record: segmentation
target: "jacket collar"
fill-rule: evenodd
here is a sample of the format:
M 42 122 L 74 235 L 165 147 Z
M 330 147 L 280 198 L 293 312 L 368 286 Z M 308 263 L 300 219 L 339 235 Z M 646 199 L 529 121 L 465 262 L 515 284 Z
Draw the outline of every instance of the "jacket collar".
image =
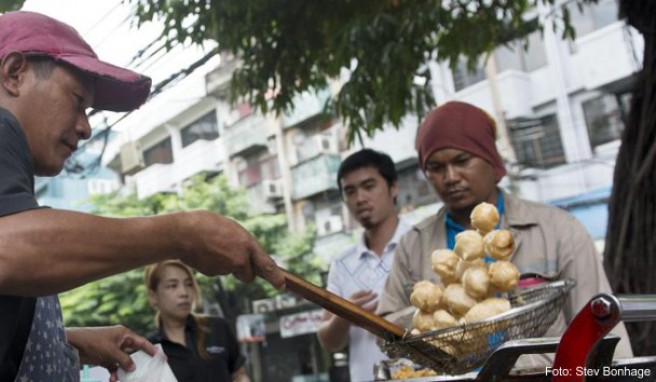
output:
M 510 227 L 526 226 L 538 224 L 538 220 L 534 213 L 531 213 L 529 209 L 530 205 L 526 201 L 522 201 L 518 198 L 509 194 L 503 190 L 500 191 L 503 192 L 505 203 L 505 218 L 508 225 Z

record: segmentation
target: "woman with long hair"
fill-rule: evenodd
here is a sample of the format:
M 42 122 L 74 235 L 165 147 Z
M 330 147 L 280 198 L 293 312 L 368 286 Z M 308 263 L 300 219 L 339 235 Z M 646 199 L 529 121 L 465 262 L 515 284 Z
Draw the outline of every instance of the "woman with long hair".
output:
M 245 360 L 241 353 L 236 339 L 227 322 L 219 317 L 202 316 L 194 313 L 194 308 L 201 303 L 200 291 L 192 270 L 179 260 L 170 260 L 150 265 L 145 268 L 145 284 L 147 288 L 149 302 L 156 312 L 155 319 L 158 331 L 148 338 L 153 344 L 161 344 L 172 370 L 179 382 L 251 382 L 243 367 Z

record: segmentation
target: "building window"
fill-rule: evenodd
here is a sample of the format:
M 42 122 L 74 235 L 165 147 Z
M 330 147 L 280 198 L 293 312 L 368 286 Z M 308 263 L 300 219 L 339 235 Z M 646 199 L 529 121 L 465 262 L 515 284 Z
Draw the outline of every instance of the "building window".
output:
M 494 55 L 496 62 L 497 71 L 501 72 L 505 70 L 517 70 L 527 72 L 533 71 L 547 65 L 547 61 L 545 49 L 541 33 L 537 31 L 532 33 L 528 37 L 528 45 L 525 49 L 523 41 L 514 41 L 495 50 Z
M 239 179 L 240 185 L 247 187 L 249 187 L 264 180 L 273 180 L 281 178 L 278 161 L 276 156 L 271 155 L 255 160 L 250 160 L 246 162 L 247 164 L 238 169 Z
M 168 164 L 173 163 L 173 159 L 171 139 L 172 138 L 168 137 L 153 146 L 143 151 L 145 167 L 158 163 L 163 164 Z
M 254 184 L 259 183 L 262 179 L 261 169 L 258 163 L 253 164 L 249 164 L 245 169 L 239 171 L 239 179 L 240 185 L 245 187 L 249 187 Z
M 544 117 L 532 119 L 519 119 L 508 121 L 508 127 L 510 131 L 511 141 L 519 164 L 531 167 L 537 167 L 544 168 L 562 164 L 566 161 L 556 116 L 550 115 Z
M 219 137 L 218 125 L 216 113 L 213 109 L 212 111 L 185 127 L 181 131 L 182 146 L 185 147 L 201 139 L 210 141 Z
M 580 11 L 576 2 L 571 2 L 568 6 L 570 14 L 572 26 L 576 29 L 576 37 L 580 37 L 618 21 L 618 5 L 616 0 L 599 0 L 598 4 L 590 4 L 583 7 L 582 11 Z
M 397 170 L 398 177 L 399 191 L 397 199 L 397 206 L 402 213 L 410 211 L 420 206 L 434 203 L 438 198 L 431 192 L 429 184 L 418 165 L 413 165 L 406 168 Z
M 281 177 L 280 169 L 277 156 L 272 155 L 262 159 L 259 163 L 261 168 L 262 178 L 268 180 L 273 180 L 277 179 Z
M 452 73 L 453 75 L 454 87 L 457 92 L 465 88 L 486 79 L 483 65 L 482 60 L 478 60 L 476 66 L 471 70 L 467 67 L 467 63 L 464 59 L 460 59 L 456 67 Z
M 593 149 L 598 146 L 621 138 L 621 134 L 624 129 L 624 125 L 622 117 L 623 113 L 628 113 L 628 110 L 622 110 L 628 103 L 621 98 L 619 103 L 617 96 L 610 94 L 605 94 L 583 103 L 582 106 L 588 131 L 590 143 Z M 630 93 L 627 94 L 630 100 Z

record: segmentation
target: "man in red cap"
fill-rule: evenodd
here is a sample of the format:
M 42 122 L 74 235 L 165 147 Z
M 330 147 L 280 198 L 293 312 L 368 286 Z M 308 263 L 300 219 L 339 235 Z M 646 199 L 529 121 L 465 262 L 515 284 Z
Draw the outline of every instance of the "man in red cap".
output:
M 102 365 L 113 371 L 118 367 L 129 369 L 134 367 L 127 349 L 141 349 L 153 355 L 156 349 L 142 337 L 123 327 L 64 329 L 57 294 L 97 279 L 163 260 L 178 258 L 208 275 L 232 273 L 246 282 L 259 275 L 280 289 L 284 285 L 284 276 L 253 236 L 234 221 L 206 211 L 187 212 L 147 218 L 111 219 L 86 214 L 39 207 L 34 194 L 34 175 L 53 176 L 61 172 L 65 161 L 77 148 L 79 141 L 90 138 L 91 130 L 86 113 L 87 108 L 129 112 L 145 102 L 150 92 L 151 80 L 134 72 L 100 61 L 91 48 L 73 28 L 47 16 L 30 12 L 11 12 L 0 16 L 0 338 L 0 381 L 79 381 L 79 357 L 86 363 Z
M 404 236 L 396 250 L 394 263 L 378 308 L 380 315 L 396 312 L 410 305 L 408 292 L 416 282 L 423 280 L 440 281 L 431 266 L 431 253 L 437 249 L 454 249 L 456 234 L 471 228 L 470 215 L 474 207 L 483 202 L 495 205 L 501 216 L 499 227 L 510 230 L 517 245 L 511 260 L 523 275 L 534 275 L 533 281 L 564 279 L 573 279 L 577 283 L 567 298 L 563 311 L 546 336 L 559 336 L 573 318 L 594 295 L 611 290 L 593 243 L 583 226 L 566 211 L 514 197 L 499 188 L 498 184 L 507 171 L 495 145 L 496 122 L 484 111 L 470 104 L 453 101 L 436 108 L 427 115 L 417 133 L 416 148 L 421 168 L 444 204 L 437 214 L 418 224 Z M 622 324 L 613 331 L 622 337 L 615 354 L 619 357 L 631 357 L 632 353 L 627 333 Z

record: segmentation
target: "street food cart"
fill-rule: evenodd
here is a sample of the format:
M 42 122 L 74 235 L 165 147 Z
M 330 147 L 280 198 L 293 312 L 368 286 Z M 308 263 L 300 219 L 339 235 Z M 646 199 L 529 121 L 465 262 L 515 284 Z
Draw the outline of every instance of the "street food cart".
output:
M 393 378 L 394 360 L 384 362 L 375 369 L 376 380 L 425 382 L 450 381 L 632 381 L 656 381 L 656 356 L 613 360 L 613 354 L 619 338 L 607 335 L 614 326 L 621 321 L 630 322 L 656 319 L 656 296 L 634 296 L 618 297 L 607 294 L 601 294 L 591 299 L 572 321 L 563 335 L 558 338 L 540 338 L 554 321 L 573 282 L 565 280 L 521 290 L 510 296 L 513 309 L 499 316 L 475 323 L 413 336 L 404 328 L 361 309 L 347 301 L 294 275 L 287 274 L 287 286 L 289 290 L 366 329 L 383 339 L 386 352 L 392 357 L 409 358 L 415 363 L 442 374 L 415 378 Z M 517 369 L 513 366 L 521 355 L 555 353 L 553 366 L 536 369 Z

